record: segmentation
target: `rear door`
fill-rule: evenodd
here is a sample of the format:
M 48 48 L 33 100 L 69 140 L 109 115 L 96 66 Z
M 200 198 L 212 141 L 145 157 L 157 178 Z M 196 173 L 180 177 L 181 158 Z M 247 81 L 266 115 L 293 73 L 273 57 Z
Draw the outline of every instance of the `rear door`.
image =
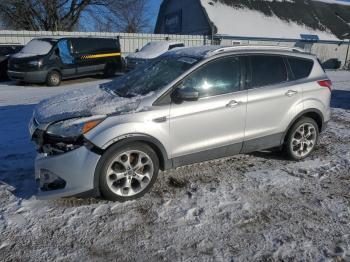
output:
M 292 83 L 293 78 L 286 58 L 278 55 L 272 55 L 258 54 L 249 56 L 246 58 L 250 67 L 248 86 L 249 88 L 248 92 L 247 115 L 245 134 L 245 140 L 243 152 L 248 152 L 271 147 L 278 146 L 285 130 L 298 111 L 302 111 L 303 106 L 302 101 L 302 91 L 301 87 Z
M 172 151 L 171 157 L 176 158 L 196 153 L 203 152 L 208 159 L 239 153 L 241 149 L 244 135 L 244 128 L 246 111 L 247 91 L 240 89 L 242 72 L 241 61 L 239 57 L 229 57 L 227 58 L 221 58 L 204 65 L 184 79 L 180 85 L 180 88 L 192 87 L 199 92 L 200 96 L 199 101 L 187 101 L 180 104 L 172 103 L 170 111 L 170 138 Z M 187 164 L 192 162 L 189 157 L 187 160 L 182 160 L 181 164 Z M 210 153 L 205 151 L 216 149 Z M 175 165 L 179 164 L 174 159 Z M 215 156 L 211 157 L 212 152 Z

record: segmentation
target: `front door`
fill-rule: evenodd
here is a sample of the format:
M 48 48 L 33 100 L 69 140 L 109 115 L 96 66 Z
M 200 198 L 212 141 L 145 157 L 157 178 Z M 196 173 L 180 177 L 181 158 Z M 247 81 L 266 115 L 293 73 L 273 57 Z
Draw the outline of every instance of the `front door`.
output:
M 185 164 L 198 161 L 190 161 L 193 157 L 198 160 L 202 160 L 201 155 L 207 159 L 212 159 L 226 155 L 231 155 L 240 152 L 244 136 L 244 131 L 247 96 L 247 91 L 241 91 L 241 62 L 239 57 L 229 57 L 227 58 L 221 58 L 207 63 L 185 78 L 179 86 L 179 88 L 186 88 L 190 87 L 196 89 L 199 93 L 200 97 L 198 101 L 189 101 L 178 104 L 172 103 L 170 111 L 170 127 L 171 157 L 176 159 L 183 157 L 188 159 L 180 164 Z
M 69 40 L 67 39 L 63 39 L 59 41 L 57 45 L 57 49 L 55 51 L 55 55 L 58 55 L 61 62 L 61 70 L 63 77 L 67 77 L 74 76 L 76 73 L 76 66 L 75 59 L 72 54 L 71 51 L 71 45 Z

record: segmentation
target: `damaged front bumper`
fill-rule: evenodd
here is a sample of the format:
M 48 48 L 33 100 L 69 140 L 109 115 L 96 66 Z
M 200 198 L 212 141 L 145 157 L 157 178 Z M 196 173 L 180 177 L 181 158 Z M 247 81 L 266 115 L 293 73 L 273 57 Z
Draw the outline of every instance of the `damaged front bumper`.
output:
M 48 199 L 78 195 L 94 190 L 94 175 L 97 164 L 101 156 L 91 151 L 86 146 L 82 146 L 66 153 L 55 155 L 49 155 L 45 153 L 39 153 L 36 158 L 35 163 L 35 176 L 38 187 L 38 192 L 36 197 L 39 199 Z

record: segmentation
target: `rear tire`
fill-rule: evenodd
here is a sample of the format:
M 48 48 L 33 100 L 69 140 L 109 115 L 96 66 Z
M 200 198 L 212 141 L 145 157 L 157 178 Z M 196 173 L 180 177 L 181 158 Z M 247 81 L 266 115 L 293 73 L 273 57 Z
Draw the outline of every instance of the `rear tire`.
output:
M 51 87 L 54 86 L 59 86 L 61 82 L 61 76 L 60 72 L 59 72 L 55 70 L 51 71 L 50 71 L 47 76 L 46 83 L 47 85 Z
M 142 143 L 136 142 L 131 144 L 121 145 L 115 144 L 108 149 L 103 155 L 98 165 L 97 170 L 99 177 L 99 187 L 100 191 L 105 198 L 109 200 L 122 202 L 136 199 L 141 197 L 149 191 L 155 182 L 157 178 L 159 170 L 159 160 L 157 155 L 151 147 Z
M 319 135 L 319 129 L 317 123 L 312 119 L 308 117 L 303 117 L 295 123 L 294 123 L 288 132 L 285 140 L 284 151 L 288 157 L 294 160 L 301 160 L 309 156 L 315 148 L 316 144 L 318 143 Z

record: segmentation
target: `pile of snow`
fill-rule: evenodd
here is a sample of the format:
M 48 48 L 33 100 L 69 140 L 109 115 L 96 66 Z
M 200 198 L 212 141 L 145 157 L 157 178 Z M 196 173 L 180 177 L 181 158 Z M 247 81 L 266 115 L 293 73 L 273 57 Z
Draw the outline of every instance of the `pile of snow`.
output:
M 113 113 L 124 113 L 136 110 L 140 102 L 143 97 L 139 96 L 131 98 L 122 98 L 111 92 L 109 92 L 105 89 L 102 89 L 100 85 L 92 85 L 58 95 L 52 98 L 46 99 L 39 103 L 34 112 L 35 119 L 40 123 L 47 123 L 78 117 L 87 117 L 97 115 L 107 115 Z

